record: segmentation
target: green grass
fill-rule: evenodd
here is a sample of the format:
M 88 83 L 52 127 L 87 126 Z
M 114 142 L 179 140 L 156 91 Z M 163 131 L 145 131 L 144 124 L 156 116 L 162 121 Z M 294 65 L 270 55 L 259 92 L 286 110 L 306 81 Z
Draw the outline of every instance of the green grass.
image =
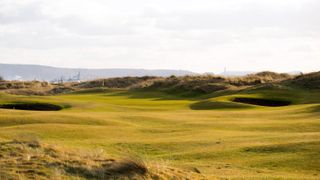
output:
M 119 157 L 129 153 L 140 156 L 148 162 L 165 162 L 175 167 L 190 169 L 196 167 L 208 178 L 279 179 L 320 179 L 320 91 L 307 91 L 300 89 L 258 89 L 254 90 L 242 91 L 232 91 L 201 96 L 169 94 L 156 91 L 141 91 L 107 90 L 101 89 L 56 96 L 20 96 L 0 94 L 0 103 L 7 103 L 20 101 L 27 102 L 53 103 L 58 105 L 71 107 L 60 111 L 50 112 L 12 110 L 0 109 L 0 140 L 10 140 L 22 135 L 32 135 L 46 143 L 92 150 L 103 148 L 108 155 Z M 233 97 L 247 97 L 280 98 L 292 101 L 293 105 L 282 107 L 264 107 L 232 102 Z

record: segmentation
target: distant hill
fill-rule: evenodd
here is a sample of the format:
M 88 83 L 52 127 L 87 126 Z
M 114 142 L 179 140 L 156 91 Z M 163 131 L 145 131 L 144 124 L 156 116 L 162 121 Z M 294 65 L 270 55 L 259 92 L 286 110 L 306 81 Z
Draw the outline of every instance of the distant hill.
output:
M 169 76 L 173 75 L 178 76 L 196 74 L 190 71 L 180 70 L 163 70 L 161 69 L 157 70 L 135 69 L 84 69 L 64 68 L 60 68 L 47 66 L 35 65 L 6 64 L 0 64 L 0 76 L 7 80 L 38 80 L 51 81 L 63 78 L 65 81 L 75 76 L 80 72 L 80 80 L 90 80 L 100 78 L 122 77 L 129 76 Z

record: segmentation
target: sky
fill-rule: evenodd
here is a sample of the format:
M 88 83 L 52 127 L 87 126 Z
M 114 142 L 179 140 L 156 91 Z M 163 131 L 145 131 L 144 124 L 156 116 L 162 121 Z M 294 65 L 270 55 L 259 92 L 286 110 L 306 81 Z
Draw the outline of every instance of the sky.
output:
M 190 70 L 196 72 L 222 72 L 226 66 L 228 71 L 257 71 L 268 70 L 280 72 L 300 71 L 307 72 L 320 70 L 320 0 L 133 0 L 5 0 L 0 0 L 0 63 L 29 64 L 36 64 L 62 67 L 85 68 L 133 68 L 156 69 L 177 69 Z

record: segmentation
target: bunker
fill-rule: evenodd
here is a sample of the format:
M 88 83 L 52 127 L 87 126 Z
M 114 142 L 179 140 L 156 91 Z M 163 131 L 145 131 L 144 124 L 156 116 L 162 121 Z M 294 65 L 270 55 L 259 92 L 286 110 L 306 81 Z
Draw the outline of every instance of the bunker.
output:
M 13 109 L 22 110 L 39 111 L 58 111 L 63 109 L 63 107 L 58 105 L 46 103 L 30 103 L 23 102 L 19 103 L 16 103 L 0 104 L 0 108 L 5 109 Z
M 256 105 L 263 106 L 274 107 L 287 106 L 291 104 L 291 102 L 286 100 L 277 100 L 273 99 L 259 98 L 255 98 L 241 97 L 237 97 L 233 99 L 233 102 L 237 102 L 242 103 Z

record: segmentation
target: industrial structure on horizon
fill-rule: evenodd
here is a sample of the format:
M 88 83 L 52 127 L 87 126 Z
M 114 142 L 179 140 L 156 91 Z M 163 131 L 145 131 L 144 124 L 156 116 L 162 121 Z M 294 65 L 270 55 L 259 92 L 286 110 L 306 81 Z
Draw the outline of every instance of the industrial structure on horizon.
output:
M 59 78 L 52 80 L 51 83 L 56 84 L 61 84 L 65 82 L 81 82 L 81 74 L 79 71 L 77 74 L 71 77 L 67 78 L 66 78 L 63 76 L 62 76 Z

